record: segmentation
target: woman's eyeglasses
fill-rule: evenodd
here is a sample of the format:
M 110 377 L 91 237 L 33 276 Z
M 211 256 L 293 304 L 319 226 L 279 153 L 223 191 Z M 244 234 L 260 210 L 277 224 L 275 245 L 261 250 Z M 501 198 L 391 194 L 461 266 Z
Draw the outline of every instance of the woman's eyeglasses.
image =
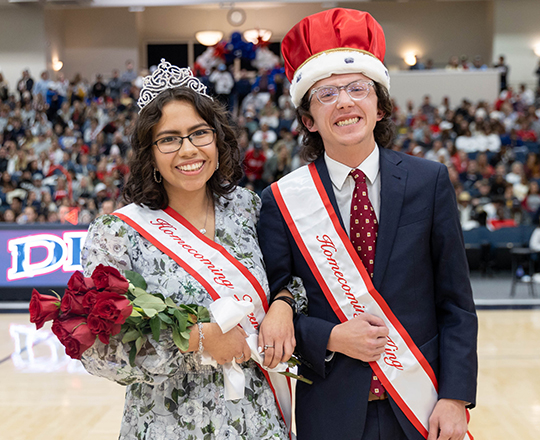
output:
M 181 136 L 177 135 L 164 137 L 155 141 L 152 145 L 156 145 L 159 151 L 164 154 L 174 153 L 181 149 L 184 139 L 188 139 L 195 147 L 204 147 L 214 142 L 216 130 L 211 128 L 203 128 L 205 129 L 200 129 L 186 136 Z
M 371 87 L 375 87 L 373 81 L 356 81 L 347 85 L 339 87 L 330 85 L 322 86 L 312 90 L 310 94 L 309 100 L 310 102 L 314 94 L 317 98 L 322 104 L 332 104 L 336 102 L 341 90 L 345 90 L 350 98 L 357 101 L 365 99 L 369 94 Z

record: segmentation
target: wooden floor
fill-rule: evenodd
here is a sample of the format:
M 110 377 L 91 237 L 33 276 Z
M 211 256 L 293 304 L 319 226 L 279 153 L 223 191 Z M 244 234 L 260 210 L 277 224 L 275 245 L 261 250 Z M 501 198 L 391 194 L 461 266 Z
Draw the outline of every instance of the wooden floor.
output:
M 75 361 L 68 361 L 55 340 L 47 331 L 34 332 L 26 314 L 0 314 L 0 439 L 7 440 L 111 440 L 117 439 L 123 404 L 123 386 L 86 374 Z M 480 367 L 478 405 L 471 413 L 470 430 L 476 440 L 540 440 L 540 310 L 480 310 L 479 315 L 480 323 L 479 346 Z M 32 344 L 32 337 L 36 343 L 31 351 L 25 349 L 27 342 Z

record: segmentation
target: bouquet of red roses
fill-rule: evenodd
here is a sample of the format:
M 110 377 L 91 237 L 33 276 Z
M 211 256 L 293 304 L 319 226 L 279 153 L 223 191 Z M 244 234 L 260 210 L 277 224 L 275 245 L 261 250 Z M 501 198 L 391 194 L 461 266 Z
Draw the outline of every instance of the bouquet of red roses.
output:
M 158 294 L 150 294 L 146 292 L 147 285 L 142 276 L 132 271 L 126 271 L 123 277 L 115 267 L 98 265 L 90 277 L 84 277 L 81 272 L 75 272 L 68 282 L 68 286 L 62 298 L 54 291 L 55 296 L 41 294 L 34 288 L 29 307 L 31 321 L 39 330 L 46 321 L 53 320 L 52 331 L 66 348 L 66 354 L 75 359 L 80 359 L 83 352 L 92 346 L 98 337 L 103 344 L 109 344 L 109 337 L 122 333 L 122 343 L 131 343 L 130 360 L 132 367 L 138 353 L 150 334 L 158 341 L 162 330 L 171 329 L 173 339 L 178 348 L 184 351 L 188 349 L 191 326 L 199 322 L 210 322 L 208 310 L 202 306 L 192 305 L 177 305 L 171 298 Z

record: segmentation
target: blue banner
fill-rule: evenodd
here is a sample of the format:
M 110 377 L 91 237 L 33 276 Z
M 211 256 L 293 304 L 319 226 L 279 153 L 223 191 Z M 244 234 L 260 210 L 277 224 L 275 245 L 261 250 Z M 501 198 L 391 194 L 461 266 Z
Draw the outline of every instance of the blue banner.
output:
M 0 247 L 3 255 L 0 259 L 0 288 L 21 288 L 28 287 L 43 288 L 61 286 L 65 285 L 74 271 L 81 270 L 81 252 L 87 233 L 87 226 L 55 225 L 5 225 L 0 225 Z

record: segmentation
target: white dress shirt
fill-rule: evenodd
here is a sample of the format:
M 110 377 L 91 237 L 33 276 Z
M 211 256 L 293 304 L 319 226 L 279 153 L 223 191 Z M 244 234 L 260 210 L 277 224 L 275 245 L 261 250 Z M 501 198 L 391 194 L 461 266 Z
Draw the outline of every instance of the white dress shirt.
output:
M 336 199 L 346 232 L 350 235 L 350 212 L 353 193 L 355 186 L 354 178 L 349 174 L 353 169 L 329 157 L 325 151 L 324 157 L 333 186 Z M 373 151 L 357 168 L 365 174 L 369 198 L 378 221 L 379 220 L 381 197 L 380 198 L 381 182 L 379 170 L 380 158 L 380 153 L 377 145 Z

